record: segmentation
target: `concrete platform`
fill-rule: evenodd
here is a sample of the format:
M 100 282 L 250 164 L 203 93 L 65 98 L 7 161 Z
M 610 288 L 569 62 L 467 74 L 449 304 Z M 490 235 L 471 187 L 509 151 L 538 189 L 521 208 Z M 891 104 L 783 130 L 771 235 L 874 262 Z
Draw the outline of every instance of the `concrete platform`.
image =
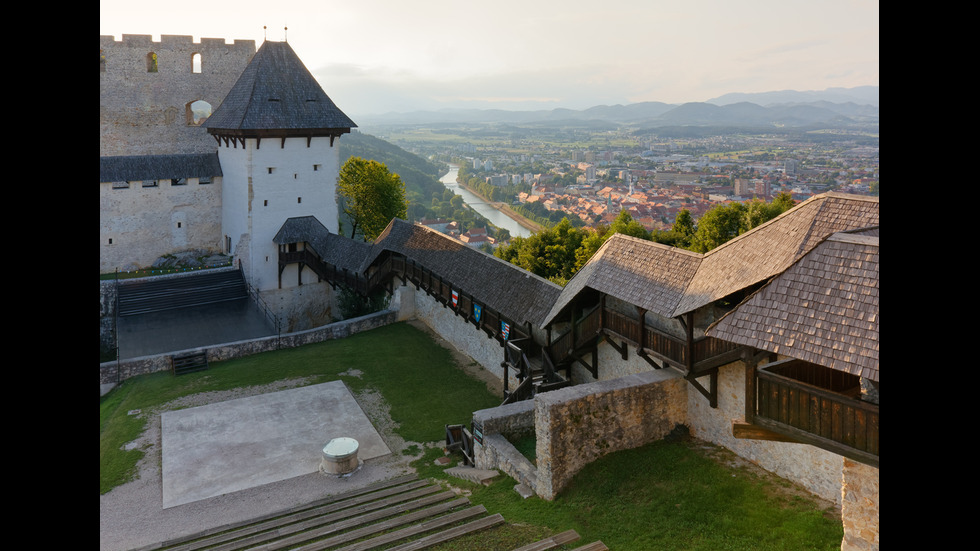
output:
M 341 380 L 327 383 L 163 413 L 161 417 L 162 445 L 162 493 L 163 509 L 316 472 L 322 458 L 322 448 L 334 437 L 351 437 L 359 442 L 359 460 L 367 460 L 392 453 Z

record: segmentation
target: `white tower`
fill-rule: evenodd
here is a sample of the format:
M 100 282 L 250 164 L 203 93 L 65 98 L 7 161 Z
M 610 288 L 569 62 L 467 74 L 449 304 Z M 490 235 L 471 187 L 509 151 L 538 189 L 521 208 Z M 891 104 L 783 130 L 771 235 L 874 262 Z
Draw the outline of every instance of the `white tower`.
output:
M 332 102 L 287 43 L 265 41 L 222 103 L 203 125 L 218 142 L 218 155 L 223 173 L 222 225 L 226 250 L 234 255 L 252 286 L 261 291 L 279 288 L 278 249 L 272 239 L 287 218 L 313 216 L 332 232 L 338 231 L 337 181 L 339 173 L 338 138 L 356 125 Z

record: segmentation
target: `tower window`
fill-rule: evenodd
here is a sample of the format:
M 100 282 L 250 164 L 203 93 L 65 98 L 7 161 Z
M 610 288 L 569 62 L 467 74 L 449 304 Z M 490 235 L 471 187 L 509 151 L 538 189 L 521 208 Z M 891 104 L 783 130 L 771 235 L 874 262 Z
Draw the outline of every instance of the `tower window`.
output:
M 274 167 L 267 167 L 267 173 L 269 174 L 273 174 L 274 170 Z
M 158 72 L 158 60 L 157 55 L 153 52 L 148 53 L 146 58 L 147 68 L 147 72 L 155 73 Z
M 302 202 L 302 198 L 300 197 L 297 198 L 297 203 L 301 203 Z
M 185 110 L 186 124 L 189 126 L 199 126 L 212 114 L 212 108 L 211 104 L 203 100 L 196 100 L 185 105 Z
M 200 74 L 202 71 L 202 58 L 200 53 L 193 53 L 191 59 L 192 73 L 196 74 Z

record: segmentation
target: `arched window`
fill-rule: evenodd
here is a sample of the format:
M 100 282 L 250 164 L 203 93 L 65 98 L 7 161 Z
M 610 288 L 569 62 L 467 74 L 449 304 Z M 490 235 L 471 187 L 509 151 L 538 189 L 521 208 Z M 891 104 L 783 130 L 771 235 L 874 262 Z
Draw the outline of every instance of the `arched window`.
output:
M 186 115 L 187 125 L 192 126 L 199 126 L 212 114 L 212 108 L 211 104 L 203 100 L 197 100 L 186 104 Z
M 151 72 L 154 73 L 158 71 L 157 56 L 158 55 L 153 52 L 148 53 L 146 58 L 147 66 L 147 72 Z
M 202 73 L 202 57 L 200 53 L 194 53 L 191 58 L 192 64 L 192 73 L 197 74 Z

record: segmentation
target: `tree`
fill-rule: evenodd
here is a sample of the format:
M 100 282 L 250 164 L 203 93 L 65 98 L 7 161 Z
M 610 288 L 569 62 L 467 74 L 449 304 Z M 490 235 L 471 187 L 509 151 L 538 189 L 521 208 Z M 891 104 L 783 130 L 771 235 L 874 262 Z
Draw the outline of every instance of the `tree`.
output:
M 390 172 L 385 164 L 352 156 L 341 168 L 338 184 L 338 191 L 343 201 L 343 211 L 351 225 L 350 237 L 354 237 L 360 233 L 366 241 L 373 241 L 387 226 L 393 218 L 407 218 L 407 203 L 404 184 L 398 175 Z
M 675 219 L 673 230 L 688 238 L 694 234 L 695 228 L 693 217 L 688 209 L 681 209 Z
M 566 217 L 557 224 L 546 230 L 541 231 L 525 238 L 515 237 L 509 246 L 497 248 L 494 255 L 563 286 L 574 273 L 576 264 L 576 252 L 582 244 L 585 235 L 583 231 L 573 227 Z
M 705 253 L 735 237 L 768 221 L 788 210 L 795 204 L 791 196 L 786 193 L 780 193 L 770 204 L 758 199 L 745 203 L 734 203 L 726 205 L 719 205 L 706 212 L 698 222 L 696 230 L 691 239 L 690 250 L 701 253 Z

